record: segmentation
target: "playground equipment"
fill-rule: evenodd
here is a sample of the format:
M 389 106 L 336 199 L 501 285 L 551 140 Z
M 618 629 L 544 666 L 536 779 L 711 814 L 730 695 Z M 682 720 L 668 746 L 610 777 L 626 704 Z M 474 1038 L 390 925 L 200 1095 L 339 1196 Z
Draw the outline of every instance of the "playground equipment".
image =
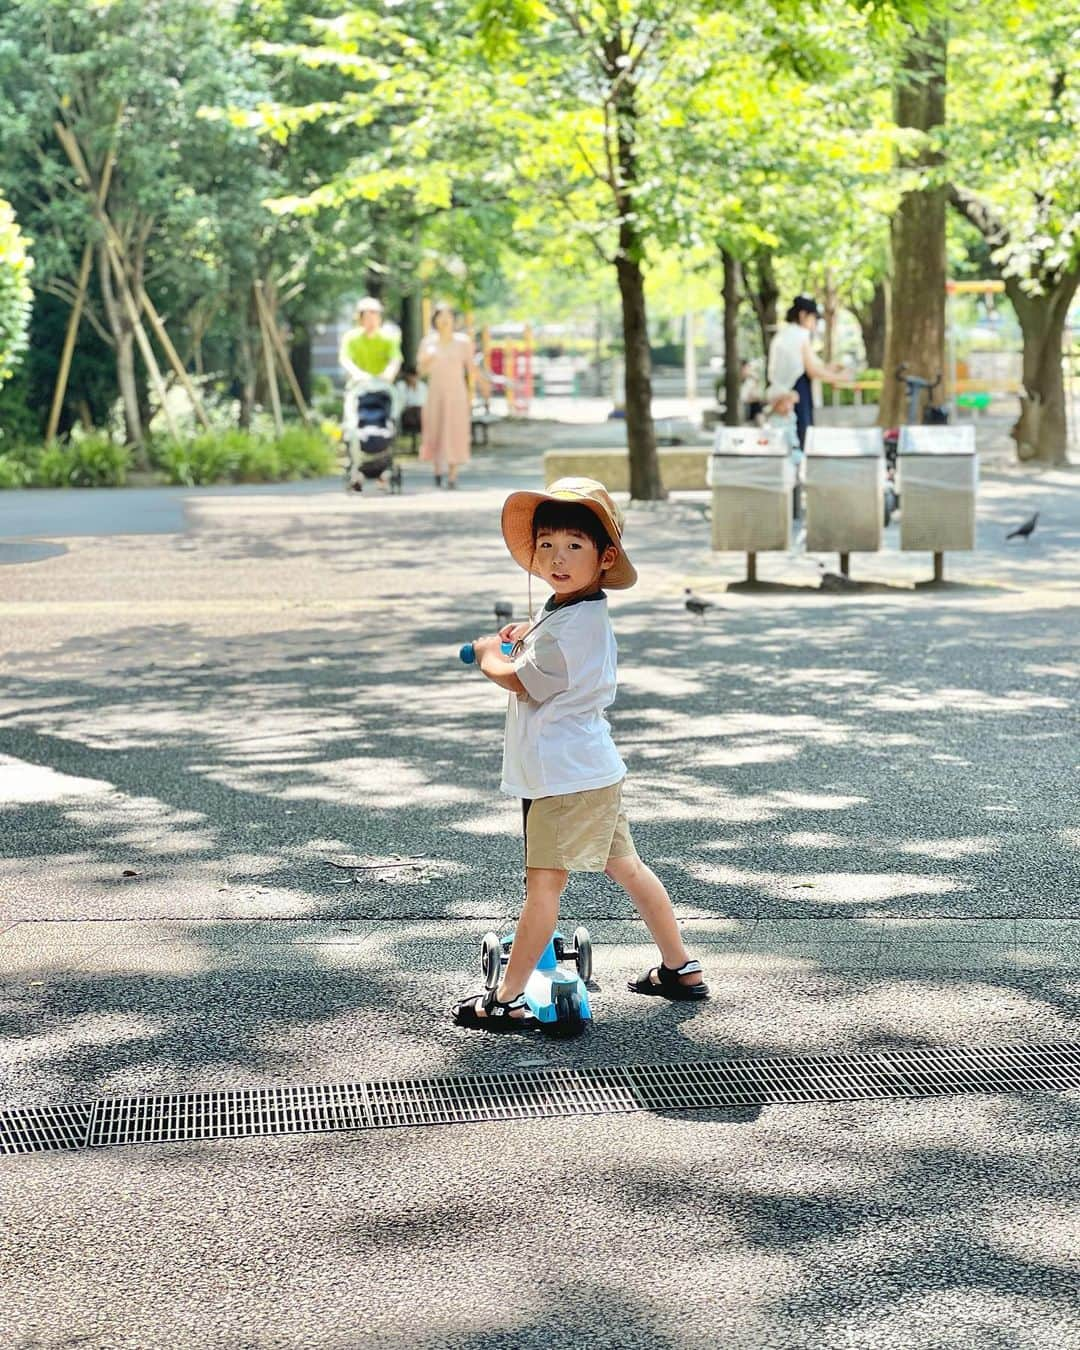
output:
M 1018 382 L 1010 379 L 971 378 L 960 374 L 961 365 L 957 352 L 957 321 L 955 299 L 959 296 L 984 296 L 1005 294 L 1005 283 L 1000 280 L 951 280 L 946 282 L 946 368 L 947 378 L 945 392 L 957 409 L 968 409 L 973 415 L 988 408 L 994 393 L 1020 393 Z
M 492 381 L 494 387 L 504 393 L 510 415 L 527 416 L 535 391 L 533 334 L 530 326 L 525 325 L 521 339 L 508 339 L 493 344 L 488 327 L 483 330 L 481 345 L 484 367 Z

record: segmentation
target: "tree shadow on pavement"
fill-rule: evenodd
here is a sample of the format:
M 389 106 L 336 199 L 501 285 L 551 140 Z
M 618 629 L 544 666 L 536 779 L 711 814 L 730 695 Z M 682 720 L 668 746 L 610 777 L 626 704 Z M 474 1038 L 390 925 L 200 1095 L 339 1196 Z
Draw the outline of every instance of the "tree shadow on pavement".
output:
M 402 1072 L 476 1065 L 502 1053 L 447 1032 L 442 1040 L 409 1030 L 459 994 L 481 928 L 513 919 L 521 890 L 517 811 L 497 793 L 502 696 L 456 660 L 459 641 L 490 625 L 506 567 L 498 535 L 478 512 L 477 532 L 449 538 L 437 513 L 416 513 L 409 532 L 394 535 L 375 515 L 339 517 L 320 535 L 309 521 L 274 525 L 279 546 L 323 573 L 362 561 L 359 608 L 335 595 L 296 614 L 277 609 L 229 620 L 127 623 L 8 656 L 0 735 L 6 786 L 0 796 L 0 870 L 8 919 L 249 921 L 254 924 L 412 924 L 413 939 L 439 923 L 457 924 L 460 938 L 421 979 L 405 935 L 356 977 L 299 959 L 282 975 L 308 991 L 297 1000 L 252 977 L 250 1017 L 265 1005 L 269 1028 L 331 1027 L 351 999 L 364 1016 L 395 1018 L 394 1061 Z M 789 977 L 820 968 L 819 989 L 841 975 L 773 923 L 890 923 L 916 943 L 921 920 L 1069 919 L 1080 884 L 1080 840 L 1069 793 L 1076 774 L 1075 613 L 1046 595 L 991 602 L 967 593 L 924 606 L 879 597 L 850 604 L 820 596 L 731 606 L 693 623 L 673 592 L 613 597 L 622 682 L 610 719 L 630 773 L 626 794 L 638 849 L 666 881 L 682 919 L 756 925 L 756 949 Z M 197 1066 L 297 1071 L 298 1054 L 229 1037 L 213 980 L 242 980 L 242 971 L 193 928 L 180 942 L 196 965 L 192 979 L 163 977 L 150 987 L 164 1029 L 117 1040 L 102 1062 L 106 1082 L 135 1064 Z M 1054 1025 L 1076 1013 L 1065 971 L 1055 970 L 1044 933 L 1034 970 L 991 970 L 994 989 L 1016 989 Z M 747 1025 L 658 1021 L 654 1044 L 698 1054 L 755 1047 Z M 564 912 L 592 924 L 633 919 L 631 905 L 604 877 L 573 877 Z M 401 563 L 423 556 L 431 586 L 439 567 L 481 569 L 485 593 L 432 598 L 402 582 Z M 873 965 L 832 990 L 841 1005 L 875 980 L 882 990 L 937 983 L 920 970 Z M 587 1053 L 629 1052 L 649 1019 L 617 1013 Z M 223 566 L 268 532 L 230 530 L 224 520 L 204 545 Z M 639 553 L 661 557 L 687 532 L 684 522 L 655 513 Z M 413 871 L 343 873 L 327 859 L 387 862 L 396 855 L 427 860 Z M 59 1027 L 70 1014 L 58 993 L 17 1013 Z M 120 1016 L 135 987 L 121 976 L 94 996 Z M 874 1042 L 882 1017 L 842 1022 L 854 1044 Z M 73 1084 L 87 1063 L 84 1051 L 57 1071 Z M 177 1012 L 202 1005 L 216 1009 L 202 1027 Z M 939 975 L 979 984 L 963 962 Z

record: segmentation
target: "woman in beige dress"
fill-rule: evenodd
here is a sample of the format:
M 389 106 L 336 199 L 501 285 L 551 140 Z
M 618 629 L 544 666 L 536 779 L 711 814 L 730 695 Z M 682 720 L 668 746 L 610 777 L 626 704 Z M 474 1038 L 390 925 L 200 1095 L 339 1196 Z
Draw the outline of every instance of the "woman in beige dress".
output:
M 417 354 L 416 367 L 420 376 L 428 380 L 427 398 L 422 411 L 422 432 L 420 458 L 433 464 L 435 485 L 440 487 L 445 473 L 448 488 L 455 488 L 458 468 L 469 460 L 471 451 L 471 397 L 470 378 L 474 357 L 474 344 L 466 334 L 456 332 L 454 310 L 449 304 L 438 304 L 433 313 L 432 332 L 421 341 Z

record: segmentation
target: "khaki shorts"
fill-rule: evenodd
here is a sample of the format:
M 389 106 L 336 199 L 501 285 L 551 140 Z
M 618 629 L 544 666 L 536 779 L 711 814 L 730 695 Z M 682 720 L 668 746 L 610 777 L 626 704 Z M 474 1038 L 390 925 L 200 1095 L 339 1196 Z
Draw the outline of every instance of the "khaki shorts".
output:
M 626 815 L 621 804 L 622 782 L 607 787 L 571 794 L 534 799 L 528 807 L 525 819 L 526 866 L 580 872 L 603 872 L 609 860 L 637 856 Z

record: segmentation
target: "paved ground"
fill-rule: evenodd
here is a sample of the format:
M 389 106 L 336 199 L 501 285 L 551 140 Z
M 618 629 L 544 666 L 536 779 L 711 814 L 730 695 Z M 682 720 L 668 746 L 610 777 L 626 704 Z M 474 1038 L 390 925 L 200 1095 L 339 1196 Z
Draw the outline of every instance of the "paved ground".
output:
M 692 495 L 630 514 L 628 538 L 643 584 L 612 599 L 623 681 L 612 723 L 631 770 L 629 797 L 638 845 L 667 881 L 715 992 L 707 1006 L 670 1010 L 623 992 L 649 953 L 628 905 L 599 877 L 573 881 L 565 915 L 589 922 L 597 949 L 597 1026 L 580 1042 L 468 1038 L 440 1015 L 472 981 L 479 933 L 513 914 L 519 865 L 513 806 L 497 799 L 500 696 L 455 661 L 458 642 L 488 627 L 495 598 L 526 605 L 525 583 L 501 549 L 496 514 L 507 489 L 539 480 L 535 455 L 482 459 L 461 492 L 437 494 L 413 478 L 403 499 L 347 499 L 330 484 L 277 490 L 6 495 L 0 499 L 0 843 L 0 1105 L 91 1100 L 103 1094 L 335 1081 L 558 1064 L 585 1065 L 915 1045 L 1076 1039 L 1080 967 L 1080 813 L 1077 694 L 1080 665 L 1080 479 L 1075 472 L 984 475 L 978 552 L 949 560 L 950 586 L 926 590 L 929 559 L 887 552 L 854 561 L 866 590 L 838 596 L 816 591 L 816 561 L 796 554 L 763 560 L 764 589 L 740 589 L 741 560 L 710 553 L 704 501 Z M 7 1158 L 0 1168 L 0 1256 L 7 1343 L 23 1346 L 807 1346 L 1063 1346 L 1077 1343 L 1076 1092 L 400 1130 Z M 328 858 L 384 861 L 396 854 L 423 864 L 353 879 Z M 1038 507 L 1043 515 L 1031 543 L 1003 543 L 1005 529 Z M 702 623 L 681 608 L 686 584 L 718 602 Z

